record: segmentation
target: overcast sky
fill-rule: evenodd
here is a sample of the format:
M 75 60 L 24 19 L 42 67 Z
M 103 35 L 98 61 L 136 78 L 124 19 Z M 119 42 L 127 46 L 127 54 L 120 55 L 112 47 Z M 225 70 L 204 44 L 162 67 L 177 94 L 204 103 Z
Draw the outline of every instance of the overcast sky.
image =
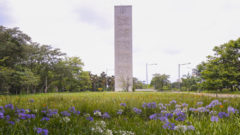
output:
M 236 40 L 240 35 L 240 0 L 133 0 L 53 0 L 0 0 L 0 24 L 9 27 L 18 27 L 25 33 L 32 37 L 33 41 L 59 48 L 70 56 L 79 56 L 85 64 L 84 69 L 99 74 L 100 72 L 108 70 L 108 74 L 114 74 L 114 19 L 114 5 L 123 4 L 131 4 L 133 8 L 133 75 L 141 80 L 145 80 L 146 76 L 146 63 L 156 63 L 159 65 L 153 66 L 149 66 L 149 79 L 154 73 L 167 74 L 171 76 L 170 81 L 176 81 L 178 74 L 178 64 L 192 62 L 187 66 L 183 66 L 181 70 L 182 74 L 191 73 L 191 69 L 202 61 L 206 60 L 206 55 L 213 55 L 213 47 L 227 42 L 230 40 Z

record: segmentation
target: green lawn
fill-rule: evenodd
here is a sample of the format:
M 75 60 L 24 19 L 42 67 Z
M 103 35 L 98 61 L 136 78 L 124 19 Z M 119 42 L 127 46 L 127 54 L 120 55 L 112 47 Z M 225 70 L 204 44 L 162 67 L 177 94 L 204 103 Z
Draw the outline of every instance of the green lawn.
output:
M 218 99 L 210 97 L 189 94 L 161 92 L 136 92 L 132 93 L 118 92 L 85 92 L 81 93 L 56 93 L 29 95 L 11 96 L 0 96 L 0 126 L 0 133 L 7 135 L 38 134 L 44 134 L 47 129 L 49 135 L 64 135 L 68 134 L 91 135 L 114 134 L 118 135 L 123 134 L 147 135 L 170 134 L 196 134 L 203 135 L 207 134 L 222 135 L 227 135 L 240 134 L 240 117 L 238 112 L 236 109 L 240 110 L 240 98 L 218 98 Z M 225 112 L 223 116 L 218 113 L 220 112 Z M 36 128 L 46 129 L 45 131 Z M 211 107 L 205 108 L 210 104 Z M 202 105 L 197 102 L 203 102 Z M 97 109 L 99 112 L 94 113 Z M 176 100 L 175 104 L 172 100 Z M 214 100 L 215 100 L 211 105 L 210 103 Z M 119 105 L 126 102 L 126 107 L 125 104 Z M 144 108 L 142 105 L 146 103 Z M 10 105 L 7 104 L 12 104 L 14 108 Z

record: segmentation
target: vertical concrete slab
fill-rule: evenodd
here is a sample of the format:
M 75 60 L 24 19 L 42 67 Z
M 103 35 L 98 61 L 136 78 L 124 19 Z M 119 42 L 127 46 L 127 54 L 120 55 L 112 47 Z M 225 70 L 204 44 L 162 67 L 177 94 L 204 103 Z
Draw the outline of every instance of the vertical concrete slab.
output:
M 115 91 L 123 91 L 127 89 L 129 90 L 127 91 L 132 91 L 133 82 L 132 61 L 132 6 L 115 6 L 115 15 L 114 19 L 115 35 L 115 62 Z

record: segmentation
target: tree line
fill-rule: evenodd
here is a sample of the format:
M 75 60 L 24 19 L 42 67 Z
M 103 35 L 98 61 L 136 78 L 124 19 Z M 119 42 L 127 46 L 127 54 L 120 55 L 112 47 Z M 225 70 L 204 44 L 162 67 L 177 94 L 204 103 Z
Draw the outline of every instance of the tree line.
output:
M 59 49 L 48 45 L 42 45 L 32 41 L 30 37 L 17 28 L 7 28 L 3 26 L 0 26 L 0 93 L 5 93 L 18 94 L 23 93 L 56 92 L 71 91 L 69 92 L 80 91 L 114 91 L 114 76 L 108 76 L 104 71 L 99 75 L 93 74 L 89 71 L 84 71 L 83 68 L 84 64 L 79 57 L 69 57 Z M 240 91 L 240 37 L 239 39 L 230 41 L 219 46 L 215 46 L 213 50 L 215 52 L 213 56 L 207 56 L 207 61 L 204 61 L 198 65 L 193 70 L 193 74 L 189 74 L 185 75 L 181 78 L 181 82 L 175 82 L 171 83 L 169 80 L 170 75 L 162 74 L 154 74 L 150 85 L 156 89 L 161 90 L 165 90 L 178 89 L 190 91 L 209 90 L 215 90 L 224 91 L 222 90 L 236 91 Z M 149 87 L 136 78 L 133 78 L 133 89 L 139 89 Z
M 3 93 L 19 94 L 20 93 L 54 92 L 69 91 L 81 91 L 88 90 L 92 91 L 105 90 L 113 90 L 114 84 L 114 76 L 107 76 L 104 72 L 100 75 L 95 75 L 88 71 L 83 70 L 84 63 L 82 61 L 79 57 L 69 57 L 58 48 L 54 48 L 49 45 L 42 45 L 38 43 L 32 41 L 30 37 L 22 32 L 17 28 L 7 28 L 3 26 L 0 26 L 0 92 Z

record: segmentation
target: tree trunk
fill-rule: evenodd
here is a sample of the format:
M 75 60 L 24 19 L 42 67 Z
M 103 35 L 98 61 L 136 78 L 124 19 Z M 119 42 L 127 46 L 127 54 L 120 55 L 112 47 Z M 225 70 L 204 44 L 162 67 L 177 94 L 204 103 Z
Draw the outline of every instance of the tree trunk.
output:
M 27 94 L 29 94 L 29 86 L 27 86 Z
M 36 86 L 34 86 L 33 88 L 33 92 L 35 95 L 36 91 Z
M 221 93 L 223 89 L 221 88 L 219 90 Z
M 45 82 L 45 88 L 44 92 L 47 93 L 48 87 L 48 82 L 47 77 L 46 75 Z

